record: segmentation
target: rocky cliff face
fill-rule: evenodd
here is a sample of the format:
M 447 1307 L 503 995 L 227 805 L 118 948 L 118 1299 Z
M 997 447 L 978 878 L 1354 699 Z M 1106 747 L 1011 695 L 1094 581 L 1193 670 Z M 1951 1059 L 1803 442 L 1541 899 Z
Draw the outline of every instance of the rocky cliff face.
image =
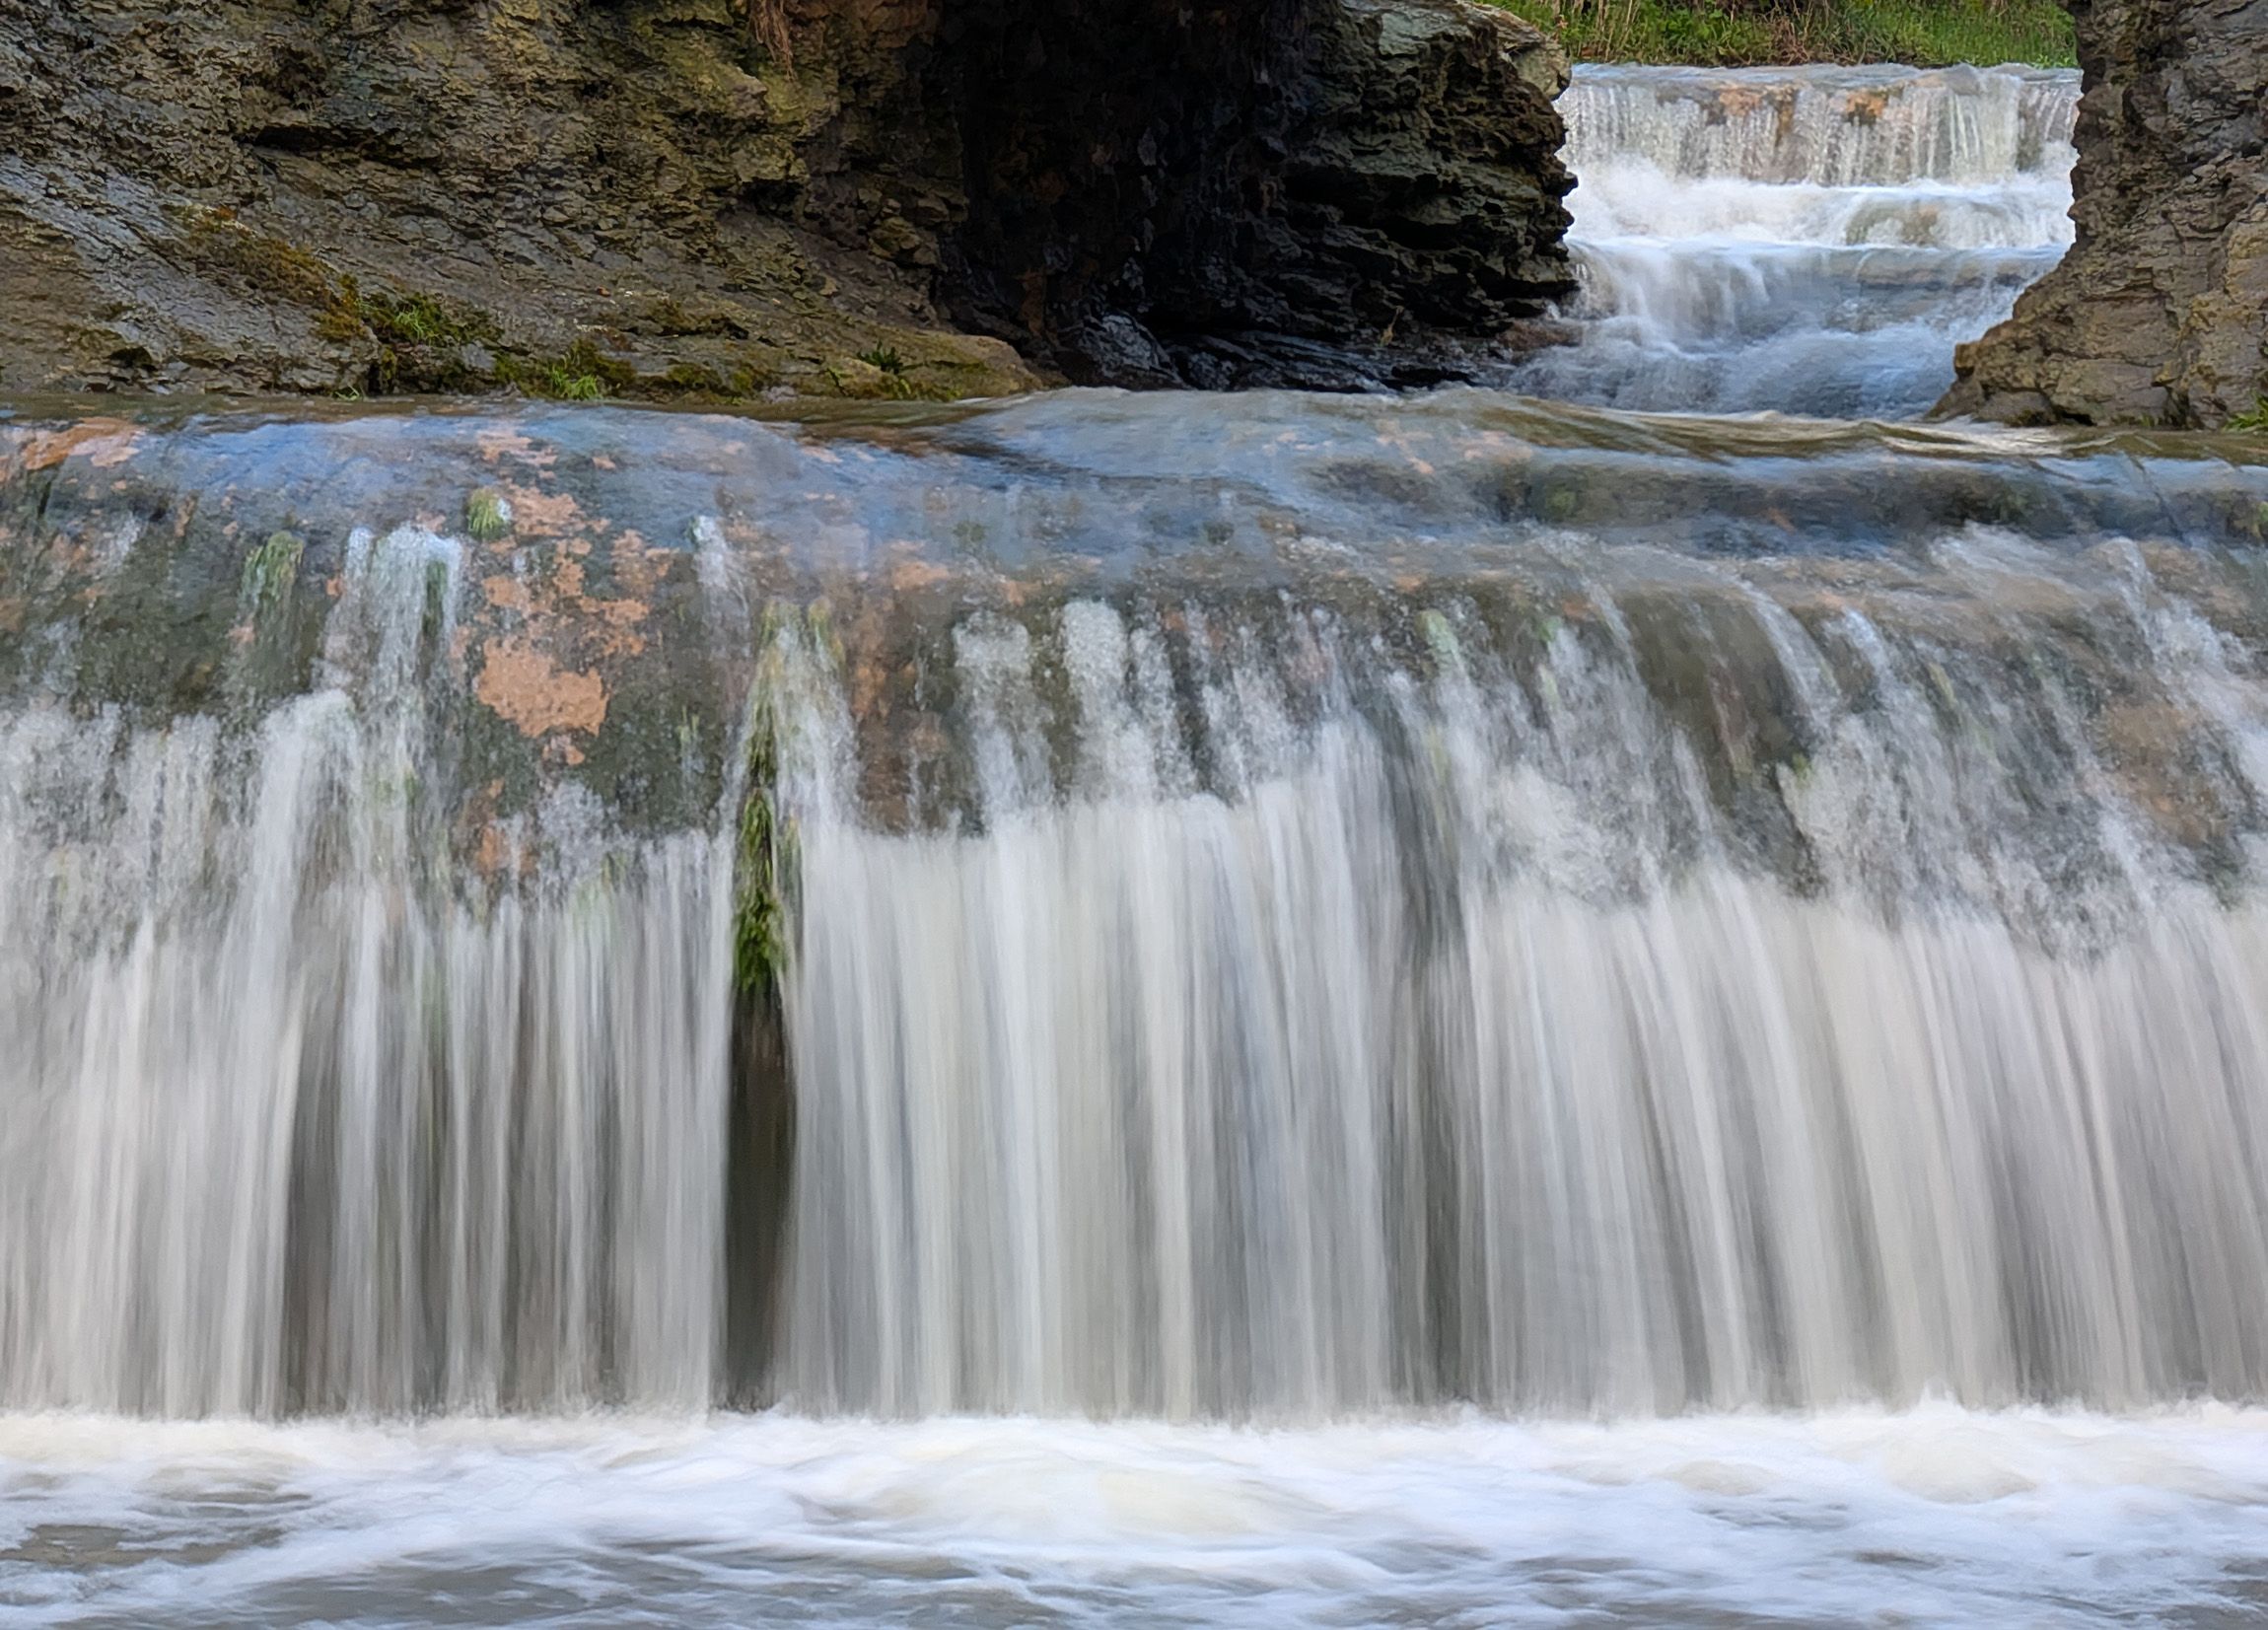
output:
M 2086 87 L 2077 124 L 2076 245 L 2059 267 L 2021 298 L 2011 319 L 1956 355 L 1959 380 L 1940 409 L 2019 422 L 2061 420 L 2210 427 L 2258 408 L 2268 381 L 2268 0 L 2071 0 Z
M 1554 95 L 1564 70 L 1533 30 L 1454 0 L 1284 0 L 1212 12 L 1145 0 L 18 0 L 0 25 L 0 390 L 145 389 L 384 393 L 515 388 L 540 394 L 739 398 L 778 391 L 947 397 L 1023 389 L 1052 376 L 1140 384 L 1274 381 L 1327 385 L 1449 375 L 1568 285 Z
M 1552 102 L 1566 81 L 1565 65 L 1534 30 L 1508 15 L 1447 0 L 1266 0 L 1208 13 L 1146 0 L 1089 8 L 969 1 L 971 38 L 948 91 L 964 106 L 971 223 L 960 239 L 957 309 L 972 324 L 1029 343 L 1074 380 L 1169 385 L 1412 384 L 1458 376 L 1472 365 L 1471 341 L 1499 336 L 1572 289 L 1561 198 L 1572 183 L 1556 153 L 1564 133 Z

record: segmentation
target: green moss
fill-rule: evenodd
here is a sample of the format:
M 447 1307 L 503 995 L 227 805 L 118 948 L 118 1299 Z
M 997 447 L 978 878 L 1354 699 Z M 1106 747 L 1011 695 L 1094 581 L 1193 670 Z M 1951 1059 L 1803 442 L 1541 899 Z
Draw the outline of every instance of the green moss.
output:
M 787 965 L 784 918 L 778 884 L 777 850 L 778 822 L 774 804 L 777 780 L 776 741 L 767 723 L 758 727 L 751 738 L 747 766 L 748 783 L 743 806 L 736 865 L 735 943 L 735 981 L 743 996 L 752 996 L 777 985 Z
M 2227 425 L 2228 430 L 2251 434 L 2268 434 L 2268 397 L 2256 398 L 2255 406 L 2250 410 L 2232 416 Z
M 305 540 L 289 531 L 279 531 L 272 533 L 245 558 L 240 597 L 246 611 L 257 620 L 285 602 L 291 596 L 305 551 Z
M 1465 668 L 1462 647 L 1449 618 L 1438 609 L 1426 608 L 1418 614 L 1418 628 L 1439 672 L 1461 673 Z
M 662 378 L 661 388 L 665 392 L 691 395 L 711 395 L 722 396 L 730 393 L 724 381 L 711 369 L 696 364 L 680 361 L 671 365 Z
M 469 323 L 456 317 L 431 296 L 411 294 L 391 303 L 373 305 L 371 322 L 382 339 L 408 344 L 450 344 L 466 342 L 473 337 Z
M 625 364 L 602 352 L 588 340 L 579 340 L 564 353 L 553 357 L 507 357 L 500 359 L 496 371 L 501 382 L 515 386 L 531 394 L 556 400 L 597 400 L 615 394 L 634 381 L 634 372 Z
M 476 541 L 488 542 L 501 538 L 510 532 L 512 526 L 512 512 L 508 501 L 492 487 L 481 487 L 473 491 L 467 498 L 465 509 L 465 528 L 468 536 Z
M 258 232 L 235 218 L 231 211 L 192 206 L 188 212 L 186 244 L 191 259 L 204 270 L 229 276 L 262 293 L 275 294 L 304 305 L 324 306 L 333 296 L 332 270 L 315 254 L 284 240 Z
M 735 927 L 735 979 L 743 997 L 775 1000 L 789 962 L 791 903 L 798 864 L 795 822 L 779 809 L 780 776 L 778 723 L 789 673 L 789 654 L 798 644 L 839 670 L 843 650 L 827 602 L 821 599 L 801 614 L 779 602 L 766 606 L 759 636 L 760 661 L 754 690 L 736 861 Z
M 363 291 L 354 277 L 345 276 L 328 296 L 328 304 L 317 327 L 325 338 L 343 342 L 372 337 L 385 347 L 420 347 L 453 348 L 494 337 L 483 315 L 420 291 Z

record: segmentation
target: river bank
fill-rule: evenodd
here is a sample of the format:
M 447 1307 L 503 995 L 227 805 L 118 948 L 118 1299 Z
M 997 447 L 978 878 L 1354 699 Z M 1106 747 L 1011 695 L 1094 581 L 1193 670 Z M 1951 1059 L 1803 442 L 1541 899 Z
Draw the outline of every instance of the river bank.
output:
M 743 403 L 776 394 L 957 400 L 1058 384 L 1359 389 L 1440 384 L 1570 291 L 1556 95 L 1566 66 L 1541 34 L 1506 13 L 1447 0 L 1287 0 L 1208 12 L 1138 0 L 1066 8 L 939 0 L 783 6 L 777 38 L 752 32 L 742 0 L 543 0 L 490 7 L 44 0 L 0 14 L 0 98 L 11 139 L 0 164 L 0 390 L 388 395 L 489 393 Z

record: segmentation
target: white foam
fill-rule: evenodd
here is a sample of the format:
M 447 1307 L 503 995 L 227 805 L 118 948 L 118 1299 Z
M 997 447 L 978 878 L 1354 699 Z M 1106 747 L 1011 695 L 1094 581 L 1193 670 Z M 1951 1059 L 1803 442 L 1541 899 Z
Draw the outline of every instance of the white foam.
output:
M 1926 1407 L 1902 1415 L 1861 1411 L 1807 1417 L 1709 1416 L 1614 1425 L 1408 1418 L 1273 1433 L 1212 1427 L 948 1417 L 907 1424 L 781 1418 L 441 1421 L 415 1426 L 162 1424 L 88 1417 L 0 1417 L 0 1604 L 21 1624 L 103 1622 L 590 1623 L 1028 1622 L 1684 1622 L 1717 1614 L 1807 1622 L 2058 1623 L 2261 1602 L 2254 1559 L 2268 1552 L 2268 1413 L 2219 1408 L 2127 1418 Z

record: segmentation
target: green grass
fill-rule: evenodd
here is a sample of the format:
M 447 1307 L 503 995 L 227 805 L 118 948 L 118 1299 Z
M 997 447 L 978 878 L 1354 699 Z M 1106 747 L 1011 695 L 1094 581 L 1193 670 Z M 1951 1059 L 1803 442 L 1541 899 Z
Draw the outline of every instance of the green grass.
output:
M 2064 67 L 2076 65 L 2071 19 L 2056 0 L 1494 0 L 1556 35 L 1573 60 L 1653 62 L 1723 66 L 1800 62 L 1898 62 L 1920 67 L 2014 62 Z

